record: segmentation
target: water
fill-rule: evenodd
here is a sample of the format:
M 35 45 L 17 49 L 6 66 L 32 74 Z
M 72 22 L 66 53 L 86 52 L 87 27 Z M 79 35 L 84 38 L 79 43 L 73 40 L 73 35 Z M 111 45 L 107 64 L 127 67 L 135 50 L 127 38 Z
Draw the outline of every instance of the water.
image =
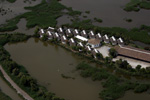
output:
M 118 27 L 129 28 L 138 27 L 143 24 L 148 25 L 150 25 L 150 19 L 149 21 L 150 15 L 150 11 L 148 10 L 144 10 L 142 9 L 138 12 L 127 12 L 123 10 L 123 7 L 131 0 L 79 0 L 71 0 L 71 3 L 70 0 L 61 0 L 61 3 L 67 6 L 67 7 L 71 7 L 75 10 L 78 10 L 83 12 L 88 11 L 92 12 L 88 15 L 86 14 L 90 19 L 95 17 L 100 18 L 104 21 L 103 22 L 99 24 L 98 23 L 94 23 L 94 25 L 96 25 L 106 27 Z M 133 20 L 131 23 L 129 23 L 124 20 L 125 18 L 129 18 Z M 60 23 L 61 25 L 61 22 Z
M 81 62 L 87 60 L 85 60 L 70 52 L 58 46 L 50 44 L 47 44 L 42 42 L 37 39 L 31 39 L 24 43 L 12 44 L 11 45 L 7 44 L 5 47 L 10 53 L 12 56 L 13 60 L 14 60 L 18 63 L 24 65 L 31 75 L 33 77 L 38 80 L 39 83 L 44 86 L 50 91 L 54 92 L 58 96 L 66 99 L 67 100 L 102 100 L 97 97 L 99 97 L 99 93 L 102 89 L 101 83 L 99 82 L 94 82 L 90 79 L 85 79 L 80 76 L 79 74 L 80 73 L 75 71 L 75 66 Z M 75 78 L 75 80 L 71 79 L 66 79 L 62 78 L 61 74 L 67 75 Z
M 16 92 L 15 90 L 8 86 L 6 82 L 1 78 L 3 77 L 0 77 L 0 88 L 2 91 L 4 93 L 10 97 L 14 100 L 23 100 Z
M 55 45 L 42 42 L 40 40 L 31 38 L 33 39 L 31 39 L 25 42 L 14 44 L 9 44 L 5 45 L 6 50 L 9 51 L 12 56 L 12 59 L 18 63 L 24 65 L 25 67 L 31 75 L 33 77 L 42 85 L 44 86 L 50 91 L 54 92 L 58 96 L 66 99 L 67 100 L 102 100 L 99 97 L 98 93 L 103 89 L 100 81 L 93 82 L 90 78 L 83 78 L 80 76 L 78 71 L 75 71 L 75 66 L 79 63 L 83 61 L 88 61 L 60 47 Z M 142 100 L 147 100 L 150 96 L 149 94 L 145 93 L 140 94 L 136 94 L 130 91 L 127 91 L 124 97 L 119 99 L 120 100 L 133 100 L 133 99 L 137 100 L 141 100 L 142 97 L 144 99 Z M 75 80 L 71 79 L 65 79 L 61 77 L 61 73 L 67 76 L 70 76 L 75 78 Z
M 38 0 L 34 1 L 30 0 L 28 0 L 32 2 L 31 3 L 29 2 L 24 3 L 24 0 L 17 0 L 16 2 L 12 3 L 10 3 L 5 0 L 1 1 L 0 2 L 0 9 L 2 6 L 3 9 L 8 10 L 9 9 L 13 11 L 11 12 L 12 11 L 7 12 L 7 14 L 2 16 L 0 13 L 0 17 L 1 21 L 0 19 L 0 24 L 3 24 L 7 22 L 5 21 L 15 17 L 16 16 L 24 13 L 28 11 L 29 10 L 25 10 L 24 7 L 31 6 L 33 6 L 38 4 L 43 0 Z
M 0 34 L 6 33 L 10 34 L 16 32 L 23 33 L 29 35 L 33 35 L 36 27 L 28 29 L 26 26 L 27 21 L 25 20 L 27 19 L 22 18 L 24 19 L 21 19 L 17 25 L 18 29 L 14 30 L 15 31 L 4 32 L 0 32 Z

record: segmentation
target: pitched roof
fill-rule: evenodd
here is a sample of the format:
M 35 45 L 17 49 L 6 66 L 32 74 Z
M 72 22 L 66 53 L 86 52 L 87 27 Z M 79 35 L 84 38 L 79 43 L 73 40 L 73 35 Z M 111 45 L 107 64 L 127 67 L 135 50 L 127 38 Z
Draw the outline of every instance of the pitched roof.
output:
M 47 32 L 49 36 L 52 35 L 50 31 L 47 31 Z
M 88 45 L 87 47 L 90 52 L 91 50 L 91 49 Z
M 105 39 L 109 39 L 107 35 L 106 34 L 104 35 Z
M 129 57 L 141 60 L 150 62 L 150 52 L 149 51 L 136 48 L 129 46 L 116 46 L 115 49 L 117 50 L 118 54 Z
M 63 34 L 63 39 L 66 40 L 67 40 L 65 36 Z
M 101 37 L 100 33 L 99 32 L 97 35 L 100 39 Z
M 62 28 L 60 26 L 59 31 L 62 32 L 63 32 Z
M 98 39 L 92 38 L 94 39 L 90 39 L 89 38 L 88 43 L 91 44 L 95 45 L 100 44 L 100 40 Z
M 44 29 L 42 29 L 40 30 L 43 35 L 44 33 Z
M 83 31 L 82 31 L 85 36 L 86 34 L 85 30 L 84 29 Z
M 79 33 L 77 29 L 75 29 L 75 32 L 78 34 Z
M 73 44 L 74 42 L 73 38 L 72 37 L 71 39 L 70 39 Z
M 119 40 L 122 44 L 123 42 L 122 38 L 119 38 Z

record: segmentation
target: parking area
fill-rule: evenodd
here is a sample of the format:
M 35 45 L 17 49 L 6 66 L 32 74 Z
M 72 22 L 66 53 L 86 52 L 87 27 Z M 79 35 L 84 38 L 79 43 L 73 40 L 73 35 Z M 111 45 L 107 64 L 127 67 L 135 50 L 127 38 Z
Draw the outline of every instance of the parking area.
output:
M 104 57 L 110 56 L 109 55 L 109 51 L 110 47 L 108 46 L 101 46 L 103 47 L 96 48 L 103 56 Z

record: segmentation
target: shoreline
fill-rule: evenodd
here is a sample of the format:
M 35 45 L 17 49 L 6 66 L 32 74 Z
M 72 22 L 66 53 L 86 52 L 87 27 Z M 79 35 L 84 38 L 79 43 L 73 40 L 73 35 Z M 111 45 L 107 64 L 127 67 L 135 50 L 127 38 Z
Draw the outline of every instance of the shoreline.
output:
M 12 80 L 2 67 L 0 64 L 0 69 L 4 77 L 7 81 L 8 82 L 9 82 L 12 87 L 16 90 L 18 94 L 22 95 L 25 100 L 35 100 L 32 98 L 24 91 Z

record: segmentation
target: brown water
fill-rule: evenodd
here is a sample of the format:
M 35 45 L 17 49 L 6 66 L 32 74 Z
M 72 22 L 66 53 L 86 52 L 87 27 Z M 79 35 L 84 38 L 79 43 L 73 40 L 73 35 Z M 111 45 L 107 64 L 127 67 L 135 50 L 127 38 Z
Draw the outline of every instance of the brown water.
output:
M 58 46 L 44 43 L 36 39 L 30 39 L 25 43 L 21 43 L 9 45 L 8 44 L 4 47 L 11 53 L 13 60 L 14 60 L 18 63 L 24 65 L 31 75 L 33 77 L 37 79 L 39 83 L 46 87 L 49 90 L 53 92 L 58 96 L 66 99 L 67 100 L 101 100 L 97 97 L 99 97 L 98 93 L 102 90 L 102 86 L 101 86 L 100 82 L 94 82 L 90 79 L 85 79 L 81 77 L 80 78 L 79 72 L 75 72 L 75 66 L 82 61 L 84 61 L 85 60 L 72 53 Z M 74 80 L 72 79 L 66 79 L 62 78 L 61 74 L 62 74 L 76 78 Z
M 107 27 L 120 27 L 129 28 L 138 27 L 143 24 L 148 25 L 150 25 L 150 19 L 149 21 L 150 15 L 150 10 L 144 10 L 142 9 L 138 12 L 127 12 L 123 10 L 123 7 L 131 0 L 70 0 L 61 0 L 61 3 L 67 6 L 67 7 L 71 7 L 75 10 L 84 11 L 82 12 L 88 11 L 92 12 L 88 15 L 89 14 L 84 14 L 88 16 L 88 18 L 93 18 L 95 17 L 100 18 L 104 21 L 102 23 L 98 24 L 99 23 L 94 23 L 95 25 Z M 129 23 L 124 20 L 124 18 L 130 18 L 134 21 L 130 23 Z M 61 25 L 61 22 L 60 23 Z
M 8 86 L 6 82 L 0 77 L 0 88 L 2 91 L 2 92 L 6 94 L 14 100 L 23 100 L 17 93 L 15 90 Z
M 79 63 L 83 61 L 88 61 L 58 46 L 41 42 L 37 39 L 32 38 L 26 42 L 14 44 L 8 44 L 4 47 L 8 50 L 12 56 L 12 59 L 16 61 L 18 63 L 24 65 L 31 75 L 33 77 L 38 80 L 39 83 L 44 86 L 49 90 L 53 92 L 58 96 L 66 99 L 67 100 L 100 100 L 102 99 L 98 98 L 98 93 L 103 89 L 100 82 L 96 81 L 97 82 L 93 82 L 90 78 L 82 78 L 79 74 L 79 72 L 75 71 L 75 66 Z M 138 94 L 134 94 L 134 93 L 130 91 L 126 93 L 124 97 L 119 99 L 120 100 L 146 100 L 150 99 L 150 95 L 147 93 Z M 67 76 L 70 76 L 75 78 L 75 80 L 71 79 L 65 79 L 61 77 L 61 73 Z

